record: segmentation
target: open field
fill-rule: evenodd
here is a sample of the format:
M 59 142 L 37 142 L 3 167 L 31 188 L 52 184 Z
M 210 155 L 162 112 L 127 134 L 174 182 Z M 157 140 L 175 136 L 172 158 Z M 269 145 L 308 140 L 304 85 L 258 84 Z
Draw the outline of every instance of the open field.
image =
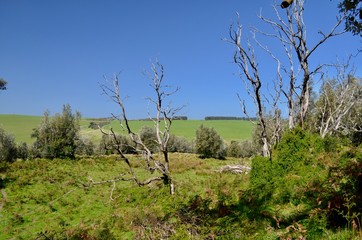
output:
M 177 239 L 183 239 L 188 236 L 188 227 L 195 228 L 195 239 L 206 234 L 198 231 L 187 215 L 189 201 L 206 198 L 211 200 L 204 201 L 211 207 L 216 207 L 221 200 L 217 198 L 221 187 L 228 192 L 221 193 L 227 198 L 227 204 L 237 204 L 239 191 L 246 187 L 248 175 L 221 174 L 217 172 L 221 165 L 239 163 L 236 159 L 224 161 L 212 159 L 202 160 L 191 154 L 175 154 L 171 155 L 171 165 L 176 186 L 176 195 L 171 197 L 168 193 L 168 188 L 158 184 L 154 184 L 139 189 L 133 182 L 119 182 L 114 186 L 110 184 L 100 185 L 85 189 L 89 176 L 96 181 L 113 178 L 126 170 L 122 161 L 117 161 L 115 157 L 87 158 L 76 161 L 64 160 L 49 160 L 41 159 L 14 163 L 3 177 L 6 194 L 6 199 L 0 212 L 0 239 L 66 239 L 70 236 L 74 239 L 144 239 L 148 236 L 159 237 L 171 234 Z M 138 166 L 135 170 L 142 175 L 142 167 Z
M 212 120 L 208 121 L 202 120 L 178 120 L 173 122 L 171 133 L 175 135 L 184 137 L 190 140 L 194 139 L 196 130 L 201 124 L 208 127 L 214 127 L 225 141 L 237 140 L 239 141 L 249 139 L 251 139 L 253 129 L 253 125 L 250 121 L 236 120 Z M 0 115 L 0 127 L 12 134 L 15 138 L 16 142 L 22 142 L 31 143 L 35 140 L 30 137 L 33 128 L 36 128 L 40 124 L 42 117 L 40 116 L 12 115 Z M 81 134 L 96 142 L 100 140 L 101 134 L 98 130 L 88 128 L 90 122 L 95 120 L 84 118 L 81 122 Z M 140 121 L 136 120 L 131 122 L 131 125 L 137 133 L 143 126 L 152 126 L 152 121 Z M 118 122 L 114 121 L 110 125 L 104 127 L 108 129 L 111 125 L 116 131 L 121 131 Z

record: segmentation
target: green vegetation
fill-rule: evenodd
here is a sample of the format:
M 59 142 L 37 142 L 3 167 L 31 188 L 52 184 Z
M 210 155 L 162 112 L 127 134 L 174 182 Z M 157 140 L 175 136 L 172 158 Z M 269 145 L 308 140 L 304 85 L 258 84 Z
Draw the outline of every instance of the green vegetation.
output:
M 177 120 L 173 122 L 171 134 L 184 137 L 189 140 L 194 140 L 196 129 L 202 124 L 206 127 L 213 127 L 225 141 L 229 142 L 233 140 L 238 140 L 236 141 L 252 139 L 251 138 L 254 126 L 250 121 L 238 120 L 212 120 L 208 121 L 202 120 Z M 14 136 L 16 142 L 25 142 L 29 144 L 33 143 L 35 140 L 30 137 L 33 129 L 39 126 L 43 117 L 41 116 L 11 115 L 4 114 L 0 114 L 0 126 L 6 131 Z M 88 138 L 96 143 L 100 143 L 102 135 L 98 129 L 89 128 L 89 125 L 97 119 L 89 119 L 85 118 L 80 121 L 80 134 L 83 136 Z M 130 122 L 131 127 L 137 132 L 143 127 L 146 126 L 152 127 L 153 123 L 152 121 L 143 121 L 135 120 Z M 112 126 L 117 131 L 122 132 L 117 121 L 112 121 L 110 125 L 104 125 L 105 128 Z
M 196 133 L 195 148 L 195 152 L 199 154 L 201 158 L 214 158 L 223 159 L 225 156 L 225 151 L 223 141 L 220 136 L 214 128 L 205 127 L 202 125 L 197 129 Z
M 95 180 L 104 180 L 114 176 L 127 169 L 115 156 L 96 158 L 86 158 L 75 161 L 55 159 L 51 160 L 41 159 L 15 162 L 4 176 L 4 183 L 7 197 L 3 207 L 0 211 L 1 217 L 0 225 L 1 239 L 48 239 L 144 239 L 148 237 L 155 239 L 160 239 L 172 235 L 174 239 L 186 239 L 190 237 L 190 233 L 198 239 L 204 236 L 211 236 L 219 232 L 225 223 L 221 221 L 229 211 L 227 206 L 238 203 L 238 193 L 247 186 L 247 175 L 235 175 L 221 174 L 216 171 L 225 163 L 234 164 L 239 160 L 220 161 L 212 159 L 201 160 L 196 155 L 173 153 L 171 165 L 173 172 L 173 177 L 177 187 L 176 193 L 173 197 L 168 194 L 168 189 L 161 184 L 150 185 L 145 188 L 139 188 L 132 182 L 118 182 L 115 186 L 108 184 L 86 188 L 89 176 Z M 214 226 L 206 226 L 213 214 L 220 222 L 213 221 Z M 142 173 L 142 166 L 135 165 L 136 172 Z M 230 226 L 226 231 L 231 235 L 235 226 Z M 225 204 L 225 212 L 219 207 Z
M 360 202 L 362 198 L 361 180 L 362 158 L 362 148 L 352 148 L 344 146 L 336 141 L 321 139 L 319 136 L 297 130 L 287 133 L 273 153 L 273 161 L 267 158 L 257 157 L 250 162 L 246 159 L 241 160 L 233 158 L 221 161 L 214 159 L 201 159 L 195 154 L 172 153 L 170 156 L 173 179 L 176 185 L 176 194 L 170 197 L 167 187 L 161 183 L 156 183 L 140 188 L 131 181 L 122 181 L 91 186 L 89 180 L 100 181 L 110 179 L 127 169 L 117 156 L 82 158 L 76 161 L 36 159 L 29 161 L 19 161 L 12 163 L 6 173 L 2 173 L 3 189 L 7 193 L 0 212 L 0 239 L 194 239 L 359 239 L 362 235 L 360 230 L 362 217 Z M 229 174 L 218 172 L 222 166 L 235 164 L 252 165 L 251 174 Z M 143 168 L 136 156 L 128 155 L 136 172 L 142 179 Z M 330 152 L 332 144 L 337 151 Z
M 57 114 L 51 118 L 47 112 L 45 112 L 41 125 L 33 130 L 32 136 L 36 139 L 32 147 L 32 150 L 34 157 L 40 157 L 53 159 L 54 158 L 69 158 L 74 159 L 80 138 L 79 133 L 80 126 L 79 125 L 80 115 L 79 111 L 73 114 L 70 105 L 64 105 L 63 109 L 61 114 Z

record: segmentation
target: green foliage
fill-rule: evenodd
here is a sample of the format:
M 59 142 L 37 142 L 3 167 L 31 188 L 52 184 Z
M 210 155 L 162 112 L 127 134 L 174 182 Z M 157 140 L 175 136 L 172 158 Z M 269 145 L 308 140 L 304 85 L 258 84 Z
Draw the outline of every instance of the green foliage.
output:
M 113 154 L 117 153 L 117 149 L 119 148 L 124 154 L 132 154 L 136 152 L 136 147 L 134 143 L 130 138 L 130 137 L 123 135 L 116 135 L 116 139 L 111 135 L 103 135 L 100 143 L 98 152 L 101 154 Z
M 189 153 L 191 153 L 193 152 L 193 147 L 191 142 L 186 139 L 186 138 L 173 135 L 170 135 L 170 136 L 167 147 L 169 152 Z
M 351 32 L 355 35 L 359 35 L 362 36 L 362 11 L 361 0 L 343 0 L 338 6 L 340 10 L 342 13 L 346 12 L 347 14 L 346 20 L 345 27 L 346 30 Z
M 147 147 L 149 149 L 153 152 L 157 152 L 159 149 L 157 141 L 156 130 L 152 127 L 145 126 L 141 128 L 139 132 L 139 135 L 142 141 Z
M 83 137 L 80 137 L 77 142 L 76 145 L 77 145 L 76 152 L 74 152 L 78 155 L 82 155 L 91 156 L 95 153 L 95 146 L 93 142 L 87 138 Z
M 277 225 L 289 226 L 279 236 L 290 236 L 294 238 L 300 235 L 312 239 L 320 238 L 328 227 L 343 227 L 349 222 L 358 222 L 358 217 L 362 212 L 362 208 L 358 203 L 362 201 L 362 149 L 342 146 L 340 141 L 330 138 L 323 139 L 317 135 L 296 128 L 292 131 L 286 133 L 275 148 L 271 159 L 259 157 L 255 157 L 252 161 L 252 169 L 250 179 L 250 194 L 253 204 L 262 216 L 276 220 Z
M 17 147 L 15 143 L 14 139 L 12 135 L 8 134 L 1 128 L 0 129 L 0 163 L 7 162 L 12 162 L 16 160 L 17 154 Z
M 79 138 L 79 127 L 80 115 L 77 111 L 74 115 L 69 105 L 64 105 L 63 110 L 61 114 L 57 114 L 50 118 L 49 113 L 45 112 L 43 120 L 40 126 L 33 131 L 32 136 L 36 139 L 33 145 L 34 152 L 40 156 L 38 157 L 51 158 L 75 158 L 75 153 L 77 146 L 77 142 Z
M 25 143 L 20 143 L 19 145 L 18 143 L 17 150 L 17 157 L 24 160 L 28 159 L 30 156 L 30 150 L 27 144 Z
M 217 158 L 221 159 L 224 158 L 225 154 L 223 145 L 223 141 L 220 136 L 216 131 L 214 128 L 205 127 L 204 125 L 201 125 L 196 131 L 195 149 L 196 153 L 201 155 L 200 156 L 203 158 Z
M 252 156 L 257 155 L 257 152 L 251 141 L 247 140 L 241 142 L 237 141 L 231 141 L 231 142 L 227 147 L 226 152 L 228 157 L 245 158 L 251 157 Z

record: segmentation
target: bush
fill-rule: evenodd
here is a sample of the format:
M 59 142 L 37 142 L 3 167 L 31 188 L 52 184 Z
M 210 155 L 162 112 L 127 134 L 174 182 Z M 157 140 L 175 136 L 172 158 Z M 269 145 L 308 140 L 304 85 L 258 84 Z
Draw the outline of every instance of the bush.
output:
M 200 154 L 201 159 L 202 158 L 215 158 L 222 159 L 224 158 L 226 154 L 223 145 L 223 141 L 220 136 L 216 131 L 214 128 L 205 127 L 202 125 L 197 129 L 196 133 L 195 148 L 197 154 Z
M 237 158 L 241 157 L 241 150 L 242 152 L 240 144 L 238 141 L 231 141 L 230 145 L 228 147 L 227 145 L 226 153 L 227 151 L 227 156 L 229 157 L 233 157 Z
M 156 130 L 153 128 L 146 126 L 144 126 L 140 129 L 139 134 L 141 140 L 146 146 L 150 151 L 154 152 L 158 152 L 159 149 L 157 141 Z
M 193 147 L 191 142 L 186 139 L 186 138 L 173 135 L 171 135 L 169 139 L 168 146 L 168 151 L 171 152 L 190 153 L 194 152 L 193 151 Z
M 17 148 L 16 144 L 12 135 L 8 134 L 2 129 L 0 127 L 0 162 L 12 162 L 16 160 L 17 154 Z
M 95 147 L 92 141 L 86 138 L 84 138 L 80 137 L 77 143 L 76 154 L 79 155 L 85 155 L 89 156 L 93 155 L 95 151 Z
M 245 158 L 250 157 L 257 154 L 257 153 L 251 141 L 246 140 L 246 141 L 241 142 L 241 143 L 237 141 L 231 141 L 230 145 L 227 148 L 226 153 L 227 151 L 227 156 L 232 157 L 241 158 Z
M 45 113 L 43 120 L 40 126 L 33 130 L 32 137 L 36 138 L 33 147 L 34 152 L 37 156 L 35 157 L 41 157 L 53 159 L 54 158 L 69 158 L 74 159 L 77 146 L 77 142 L 79 138 L 78 135 L 80 127 L 79 125 L 80 117 L 80 112 L 73 114 L 70 106 L 64 104 L 62 114 L 56 114 L 54 117 L 50 118 L 48 112 Z
M 136 146 L 131 139 L 127 136 L 121 135 L 117 135 L 115 140 L 112 135 L 103 135 L 99 147 L 99 153 L 102 154 L 107 154 L 105 155 L 117 153 L 117 148 L 118 148 L 125 154 L 132 154 L 136 152 Z
M 28 159 L 30 155 L 29 152 L 30 152 L 27 144 L 26 143 L 22 143 L 17 146 L 17 157 L 24 160 Z
M 309 238 L 313 239 L 320 238 L 326 227 L 343 227 L 358 221 L 357 217 L 362 214 L 362 208 L 360 204 L 362 200 L 362 149 L 355 147 L 344 147 L 329 138 L 323 139 L 319 136 L 297 128 L 285 134 L 278 145 L 274 150 L 271 158 L 255 157 L 252 161 L 252 167 L 250 179 L 250 195 L 249 199 L 253 199 L 253 205 L 257 206 L 262 215 L 271 219 L 281 219 L 279 223 L 285 226 L 296 224 L 307 230 Z

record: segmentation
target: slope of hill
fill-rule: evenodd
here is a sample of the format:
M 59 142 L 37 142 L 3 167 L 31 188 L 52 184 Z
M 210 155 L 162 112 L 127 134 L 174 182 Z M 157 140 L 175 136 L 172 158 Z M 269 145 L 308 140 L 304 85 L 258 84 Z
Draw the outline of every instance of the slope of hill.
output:
M 253 128 L 252 122 L 240 120 L 212 120 L 208 121 L 202 120 L 178 120 L 173 122 L 172 129 L 172 134 L 179 136 L 182 136 L 190 140 L 194 139 L 196 130 L 201 124 L 208 127 L 213 127 L 221 136 L 226 141 L 251 139 Z M 4 114 L 0 114 L 0 127 L 15 137 L 16 142 L 22 142 L 31 143 L 35 140 L 30 137 L 32 130 L 38 126 L 41 122 L 42 116 L 12 115 Z M 101 134 L 98 130 L 89 128 L 90 123 L 96 119 L 89 119 L 85 118 L 81 120 L 81 135 L 86 137 L 96 142 L 100 140 Z M 131 121 L 131 125 L 135 132 L 137 132 L 144 126 L 153 126 L 153 121 L 141 121 L 136 120 Z M 117 121 L 112 121 L 111 124 L 104 126 L 104 128 L 112 127 L 117 131 L 122 132 Z

